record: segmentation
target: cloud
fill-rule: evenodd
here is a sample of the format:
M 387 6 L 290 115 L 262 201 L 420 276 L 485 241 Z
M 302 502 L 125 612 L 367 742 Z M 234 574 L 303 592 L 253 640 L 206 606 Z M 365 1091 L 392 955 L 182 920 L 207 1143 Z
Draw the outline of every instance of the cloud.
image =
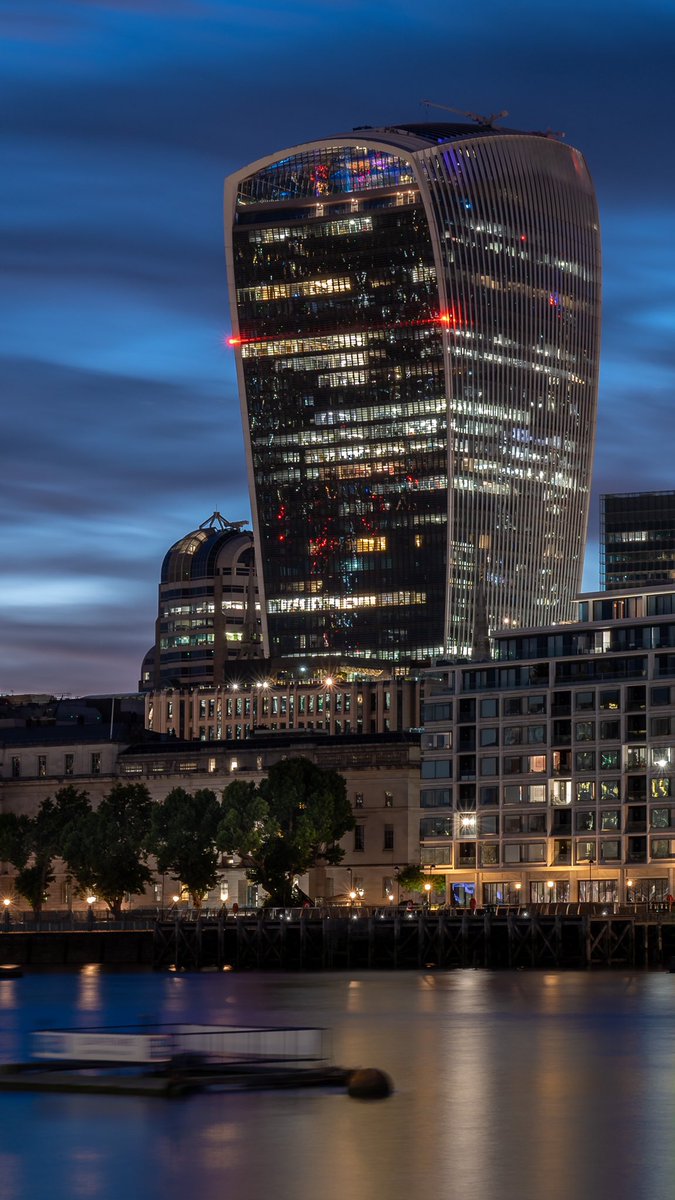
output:
M 152 635 L 159 567 L 167 547 L 218 508 L 233 520 L 248 515 L 242 433 L 232 360 L 221 344 L 229 326 L 222 230 L 222 187 L 225 174 L 265 154 L 341 128 L 444 116 L 421 106 L 420 99 L 486 112 L 508 108 L 513 127 L 562 129 L 587 157 L 600 197 L 605 249 L 605 314 L 595 492 L 671 486 L 675 365 L 672 342 L 675 202 L 675 159 L 669 152 L 675 49 L 675 10 L 668 0 L 648 0 L 636 6 L 574 0 L 554 11 L 531 0 L 487 0 L 477 9 L 428 0 L 417 6 L 394 0 L 385 8 L 368 0 L 270 0 L 252 6 L 223 0 L 7 0 L 0 10 L 0 44 L 8 131 L 0 141 L 6 171 L 0 201 L 0 226 L 6 245 L 2 299 L 3 457 L 0 548 L 14 596 L 29 595 L 27 607 L 6 607 L 0 659 L 13 678 L 2 686 L 98 691 L 132 685 Z M 52 591 L 42 613 L 36 599 L 46 578 Z

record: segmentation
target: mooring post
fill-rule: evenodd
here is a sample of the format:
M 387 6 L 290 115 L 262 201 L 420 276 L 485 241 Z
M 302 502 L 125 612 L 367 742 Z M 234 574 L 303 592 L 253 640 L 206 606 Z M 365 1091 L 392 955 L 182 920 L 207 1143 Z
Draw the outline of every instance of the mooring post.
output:
M 483 951 L 483 966 L 486 968 L 491 965 L 492 953 L 491 955 L 492 947 L 491 943 L 492 931 L 492 927 L 491 914 L 486 910 L 483 917 L 483 938 L 484 942 Z
M 462 966 L 465 967 L 468 965 L 469 955 L 469 912 L 465 910 L 462 914 L 461 936 L 462 944 Z
M 200 969 L 203 964 L 202 959 L 202 922 L 201 913 L 199 913 L 195 923 L 195 966 Z
M 223 968 L 225 956 L 224 953 L 224 949 L 225 927 L 222 913 L 218 915 L 217 926 L 217 963 L 218 967 Z
M 508 963 L 509 969 L 513 969 L 514 961 L 515 926 L 516 917 L 510 909 L 507 913 L 507 943 Z

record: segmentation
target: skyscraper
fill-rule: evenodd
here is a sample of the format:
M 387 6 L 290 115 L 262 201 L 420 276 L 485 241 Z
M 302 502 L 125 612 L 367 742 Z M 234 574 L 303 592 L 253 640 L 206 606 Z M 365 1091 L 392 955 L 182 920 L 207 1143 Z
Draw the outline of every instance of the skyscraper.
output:
M 600 583 L 602 589 L 612 590 L 653 585 L 672 581 L 675 577 L 675 491 L 607 494 L 601 497 Z
M 445 123 L 364 129 L 312 142 L 265 158 L 231 175 L 226 188 L 226 233 L 233 330 L 243 414 L 268 653 L 414 665 L 435 655 L 471 653 L 477 596 L 483 596 L 490 628 L 542 624 L 568 617 L 583 565 L 596 411 L 600 301 L 599 220 L 593 186 L 582 155 L 549 135 Z

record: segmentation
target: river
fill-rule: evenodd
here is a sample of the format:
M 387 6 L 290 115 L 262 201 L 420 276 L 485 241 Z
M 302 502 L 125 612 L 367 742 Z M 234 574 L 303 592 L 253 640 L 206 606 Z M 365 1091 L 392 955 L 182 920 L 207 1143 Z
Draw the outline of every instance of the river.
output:
M 341 1065 L 379 1066 L 392 1076 L 396 1094 L 384 1101 L 355 1101 L 341 1092 L 313 1091 L 199 1095 L 175 1100 L 131 1097 L 0 1093 L 0 1200 L 310 1200 L 594 1200 L 674 1200 L 675 1187 L 675 977 L 665 973 L 593 973 L 456 971 L 435 973 L 195 974 L 114 973 L 91 965 L 72 972 L 37 972 L 0 983 L 0 1056 L 7 1062 L 23 1052 L 34 1028 L 132 1023 L 137 1021 L 319 1025 L 332 1029 L 333 1057 Z

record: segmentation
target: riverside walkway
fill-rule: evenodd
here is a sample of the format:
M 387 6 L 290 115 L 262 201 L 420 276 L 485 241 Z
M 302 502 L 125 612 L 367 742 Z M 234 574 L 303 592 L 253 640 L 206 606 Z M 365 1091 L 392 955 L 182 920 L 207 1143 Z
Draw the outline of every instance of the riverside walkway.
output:
M 639 906 L 556 904 L 475 911 L 444 909 L 317 908 L 249 911 L 192 916 L 167 914 L 141 916 L 131 913 L 120 922 L 44 918 L 38 923 L 16 922 L 0 931 L 0 964 L 45 965 L 73 965 L 87 962 L 153 966 L 159 969 L 312 970 L 474 968 L 511 969 L 534 968 L 638 968 L 665 969 L 675 965 L 675 912 Z

